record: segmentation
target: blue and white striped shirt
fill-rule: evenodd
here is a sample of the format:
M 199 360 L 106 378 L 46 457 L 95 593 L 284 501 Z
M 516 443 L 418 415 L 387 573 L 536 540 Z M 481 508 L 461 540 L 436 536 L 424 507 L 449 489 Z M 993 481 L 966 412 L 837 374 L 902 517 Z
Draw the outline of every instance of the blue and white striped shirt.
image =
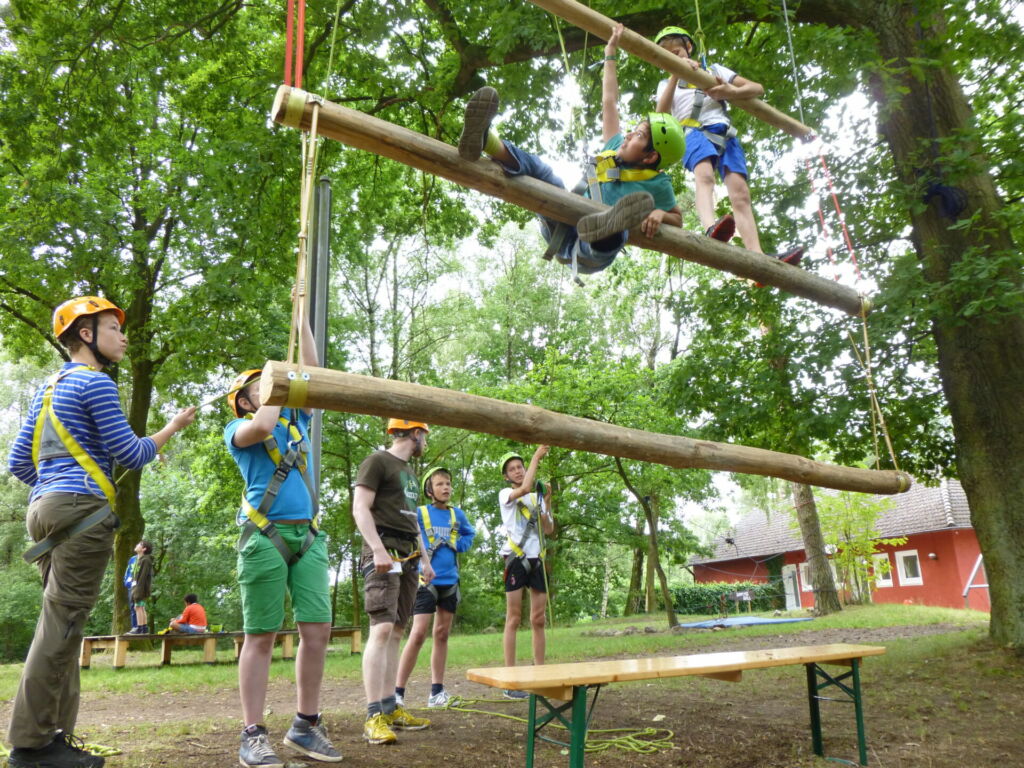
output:
M 129 425 L 121 408 L 116 385 L 106 374 L 92 369 L 79 367 L 76 371 L 66 375 L 55 385 L 52 404 L 58 419 L 112 481 L 114 461 L 127 468 L 140 469 L 157 455 L 157 446 L 150 437 L 138 438 Z M 30 501 L 49 493 L 81 493 L 104 497 L 103 492 L 73 457 L 41 460 L 38 475 L 32 460 L 32 440 L 46 385 L 35 393 L 27 420 L 23 424 L 13 444 L 8 462 L 9 469 L 18 479 L 32 487 Z M 69 362 L 64 365 L 62 371 L 82 364 Z

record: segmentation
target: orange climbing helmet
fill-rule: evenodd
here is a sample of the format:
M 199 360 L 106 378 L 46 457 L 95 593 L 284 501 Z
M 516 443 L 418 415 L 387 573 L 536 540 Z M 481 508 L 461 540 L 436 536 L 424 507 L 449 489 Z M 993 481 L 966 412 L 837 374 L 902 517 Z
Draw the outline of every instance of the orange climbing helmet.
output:
M 419 428 L 428 433 L 431 431 L 426 423 L 406 419 L 390 418 L 387 427 L 387 431 L 390 435 L 396 431 L 407 431 L 415 428 Z
M 236 417 L 242 418 L 243 414 L 239 412 L 237 401 L 238 395 L 240 391 L 250 384 L 258 380 L 262 372 L 262 369 L 248 369 L 239 374 L 233 381 L 226 398 L 229 405 Z
M 85 296 L 68 300 L 59 305 L 54 311 L 52 320 L 53 334 L 59 339 L 78 318 L 107 311 L 115 312 L 119 322 L 122 326 L 125 322 L 125 312 L 105 298 L 94 296 Z

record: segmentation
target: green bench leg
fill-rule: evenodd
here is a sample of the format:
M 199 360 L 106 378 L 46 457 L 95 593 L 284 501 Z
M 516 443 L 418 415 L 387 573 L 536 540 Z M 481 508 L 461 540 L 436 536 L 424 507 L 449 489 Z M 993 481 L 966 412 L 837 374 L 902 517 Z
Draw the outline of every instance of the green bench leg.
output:
M 814 753 L 820 757 L 825 757 L 824 752 L 821 723 L 820 700 L 826 700 L 853 703 L 855 711 L 859 762 L 859 766 L 868 766 L 868 758 L 860 679 L 860 659 L 854 658 L 851 662 L 851 671 L 838 676 L 832 676 L 815 663 L 805 664 L 806 671 L 812 745 Z M 845 694 L 847 698 L 829 698 L 817 695 L 819 691 L 834 686 Z M 851 761 L 834 758 L 825 758 L 832 761 L 854 765 Z M 849 677 L 853 685 L 847 685 L 843 682 Z M 819 676 L 824 682 L 818 682 Z

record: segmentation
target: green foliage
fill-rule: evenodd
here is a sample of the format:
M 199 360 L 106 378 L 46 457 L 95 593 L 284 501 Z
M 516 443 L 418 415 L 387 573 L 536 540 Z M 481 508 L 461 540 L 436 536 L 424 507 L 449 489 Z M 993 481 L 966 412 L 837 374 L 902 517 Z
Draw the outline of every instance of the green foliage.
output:
M 748 606 L 746 601 L 739 602 L 740 609 L 746 611 L 748 607 L 753 611 L 768 611 L 778 608 L 780 599 L 783 595 L 781 581 L 772 583 L 739 582 L 694 584 L 677 586 L 673 591 L 676 610 L 681 614 L 722 614 L 734 612 L 738 603 L 731 597 L 734 593 L 744 591 L 750 592 L 751 600 Z

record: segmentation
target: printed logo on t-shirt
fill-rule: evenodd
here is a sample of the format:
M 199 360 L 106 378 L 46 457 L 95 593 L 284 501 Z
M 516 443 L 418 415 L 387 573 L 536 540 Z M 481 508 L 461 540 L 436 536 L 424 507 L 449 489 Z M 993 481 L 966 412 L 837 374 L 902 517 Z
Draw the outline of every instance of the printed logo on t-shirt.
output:
M 402 470 L 401 473 L 401 480 L 403 487 L 404 494 L 406 498 L 408 510 L 415 510 L 418 505 L 419 497 L 419 493 L 417 479 L 412 473 Z

